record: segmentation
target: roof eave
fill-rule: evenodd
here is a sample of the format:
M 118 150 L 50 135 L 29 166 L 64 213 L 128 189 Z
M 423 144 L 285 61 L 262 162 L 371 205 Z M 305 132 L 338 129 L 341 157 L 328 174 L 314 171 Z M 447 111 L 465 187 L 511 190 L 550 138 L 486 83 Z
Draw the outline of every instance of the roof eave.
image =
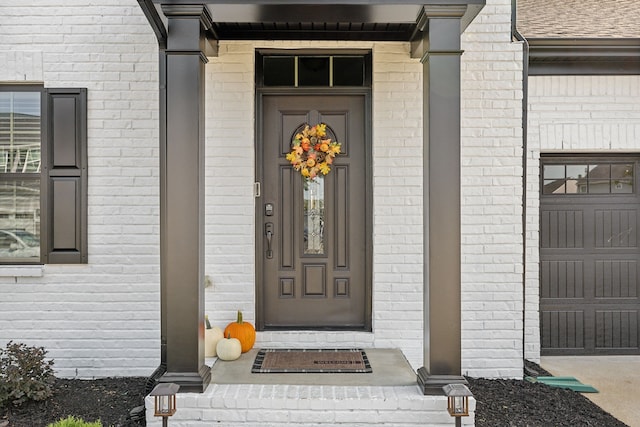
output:
M 640 75 L 640 38 L 538 38 L 527 38 L 529 45 L 529 75 Z

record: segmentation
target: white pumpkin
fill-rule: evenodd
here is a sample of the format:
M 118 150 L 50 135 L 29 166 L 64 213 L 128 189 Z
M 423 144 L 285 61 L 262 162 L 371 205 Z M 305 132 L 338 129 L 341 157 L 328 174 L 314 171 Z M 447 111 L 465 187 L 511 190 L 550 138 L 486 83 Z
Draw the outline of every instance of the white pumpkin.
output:
M 224 338 L 218 341 L 216 349 L 218 358 L 222 360 L 229 361 L 235 360 L 239 358 L 242 352 L 242 347 L 239 339 L 227 337 L 229 338 Z
M 223 337 L 223 332 L 220 328 L 216 327 L 211 327 L 213 328 L 205 329 L 205 357 L 213 357 L 217 356 L 217 352 L 216 348 L 217 344 Z

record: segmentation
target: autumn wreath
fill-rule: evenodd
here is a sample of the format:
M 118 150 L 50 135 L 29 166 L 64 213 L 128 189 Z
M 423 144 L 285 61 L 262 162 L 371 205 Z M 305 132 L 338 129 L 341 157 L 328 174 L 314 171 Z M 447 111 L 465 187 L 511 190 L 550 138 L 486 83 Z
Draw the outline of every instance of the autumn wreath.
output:
M 326 124 L 321 123 L 313 126 L 306 125 L 302 131 L 294 136 L 291 147 L 293 149 L 286 155 L 286 159 L 290 162 L 295 170 L 300 172 L 303 177 L 313 180 L 318 174 L 327 175 L 330 170 L 330 166 L 333 162 L 335 156 L 340 153 L 341 144 L 332 140 L 327 137 Z

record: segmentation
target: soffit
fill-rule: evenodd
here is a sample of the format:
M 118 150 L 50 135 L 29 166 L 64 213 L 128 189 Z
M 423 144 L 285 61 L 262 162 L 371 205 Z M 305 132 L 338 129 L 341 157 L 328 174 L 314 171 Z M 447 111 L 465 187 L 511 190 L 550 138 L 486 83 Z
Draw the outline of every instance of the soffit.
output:
M 418 38 L 423 28 L 418 27 L 424 6 L 449 6 L 462 5 L 467 8 L 462 20 L 461 33 L 484 6 L 485 0 L 342 0 L 335 1 L 321 0 L 306 1 L 302 0 L 209 0 L 204 2 L 213 21 L 211 30 L 213 38 L 220 40 L 358 40 L 381 41 L 410 41 Z M 186 0 L 153 0 L 156 10 L 164 21 L 161 5 L 192 5 L 197 2 Z
M 371 5 L 367 6 L 351 5 L 295 5 L 287 7 L 280 5 L 216 5 L 209 5 L 209 10 L 214 20 L 214 30 L 220 39 L 282 39 L 286 40 L 323 39 L 391 40 L 395 41 L 410 40 L 415 30 L 416 22 L 421 7 L 417 5 Z

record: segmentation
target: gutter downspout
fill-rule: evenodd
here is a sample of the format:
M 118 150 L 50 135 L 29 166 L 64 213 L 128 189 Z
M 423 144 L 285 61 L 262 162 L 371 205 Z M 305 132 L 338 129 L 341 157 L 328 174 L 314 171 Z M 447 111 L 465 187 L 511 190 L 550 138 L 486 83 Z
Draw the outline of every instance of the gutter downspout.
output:
M 155 7 L 152 0 L 137 0 L 139 5 L 148 21 L 155 34 L 159 44 L 159 48 L 162 50 L 166 49 L 167 37 L 167 31 L 161 17 L 160 16 Z
M 526 38 L 517 30 L 517 0 L 512 0 L 512 14 L 511 18 L 512 28 L 512 37 L 519 41 L 523 42 L 523 73 L 522 80 L 523 84 L 522 89 L 522 145 L 523 149 L 522 156 L 522 168 L 523 172 L 522 181 L 522 220 L 523 254 L 522 293 L 523 303 L 522 311 L 523 333 L 522 349 L 523 365 L 526 358 L 526 292 L 526 286 L 527 244 L 527 173 L 528 161 L 527 157 L 528 153 L 528 88 L 529 84 L 528 80 L 529 72 L 529 44 Z
M 166 90 L 166 52 L 168 33 L 164 23 L 160 15 L 154 5 L 152 0 L 137 0 L 139 5 L 148 21 L 156 36 L 158 42 L 159 80 L 159 147 L 165 147 L 166 135 L 166 107 L 167 103 Z M 156 368 L 147 381 L 146 388 L 146 394 L 150 393 L 154 386 L 158 383 L 158 379 L 166 372 L 167 366 L 167 340 L 166 301 L 165 290 L 161 283 L 160 290 L 161 296 L 160 301 L 161 309 L 160 324 L 161 332 L 160 336 L 161 340 L 160 347 L 160 365 Z M 165 161 L 164 149 L 160 149 L 160 164 L 161 168 Z M 165 184 L 162 180 L 162 173 L 160 185 L 162 188 Z

